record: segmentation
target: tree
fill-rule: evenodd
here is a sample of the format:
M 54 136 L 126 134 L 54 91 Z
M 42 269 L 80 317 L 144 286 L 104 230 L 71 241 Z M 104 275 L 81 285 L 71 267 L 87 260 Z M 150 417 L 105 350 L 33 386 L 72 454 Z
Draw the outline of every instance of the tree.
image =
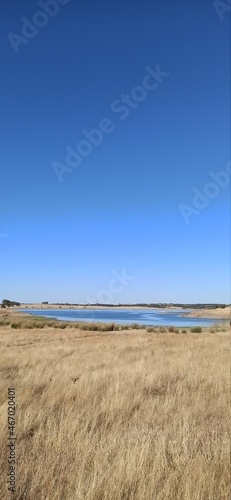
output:
M 20 303 L 15 301 L 11 301 L 7 299 L 3 299 L 2 302 L 2 306 L 8 307 L 17 306 L 19 307 L 20 305 Z

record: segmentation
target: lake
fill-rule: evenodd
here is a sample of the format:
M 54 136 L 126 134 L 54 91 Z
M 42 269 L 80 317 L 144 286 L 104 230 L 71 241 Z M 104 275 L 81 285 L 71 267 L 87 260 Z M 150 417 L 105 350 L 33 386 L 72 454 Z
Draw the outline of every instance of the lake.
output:
M 223 322 L 228 324 L 228 320 L 198 318 L 182 317 L 182 310 L 168 310 L 163 311 L 155 309 L 131 309 L 127 310 L 119 309 L 83 309 L 79 310 L 73 309 L 59 309 L 61 310 L 53 309 L 48 310 L 40 309 L 21 309 L 21 311 L 35 315 L 66 321 L 71 321 L 102 322 L 106 323 L 113 322 L 120 324 L 129 324 L 136 323 L 147 326 L 163 326 L 172 325 L 177 327 L 208 326 Z M 184 312 L 189 312 L 192 310 L 184 310 Z

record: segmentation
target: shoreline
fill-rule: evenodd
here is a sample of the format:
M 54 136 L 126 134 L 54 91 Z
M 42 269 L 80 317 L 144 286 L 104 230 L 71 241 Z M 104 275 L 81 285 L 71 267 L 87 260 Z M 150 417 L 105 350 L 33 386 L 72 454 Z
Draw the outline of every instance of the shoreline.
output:
M 164 311 L 175 310 L 184 311 L 184 309 L 176 307 L 163 307 L 157 308 L 159 307 L 140 306 L 136 305 L 132 306 L 124 306 L 114 305 L 110 306 L 92 305 L 61 305 L 53 304 L 55 305 L 49 304 L 48 305 L 42 304 L 21 304 L 21 306 L 17 306 L 9 307 L 9 309 L 14 310 L 26 309 L 57 310 L 62 309 L 71 310 L 108 310 L 112 309 L 121 310 L 141 310 L 139 309 L 148 310 L 155 310 Z
M 37 303 L 38 304 L 22 304 L 19 306 L 9 307 L 8 310 L 12 311 L 17 311 L 29 309 L 52 310 L 104 310 L 106 311 L 111 309 L 120 310 L 157 310 L 162 313 L 167 313 L 167 312 L 176 310 L 184 316 L 195 318 L 213 319 L 217 319 L 230 320 L 230 307 L 228 306 L 224 308 L 210 309 L 196 309 L 190 312 L 185 312 L 185 309 L 174 306 L 167 307 L 153 308 L 146 306 L 108 306 L 74 305 L 41 304 Z

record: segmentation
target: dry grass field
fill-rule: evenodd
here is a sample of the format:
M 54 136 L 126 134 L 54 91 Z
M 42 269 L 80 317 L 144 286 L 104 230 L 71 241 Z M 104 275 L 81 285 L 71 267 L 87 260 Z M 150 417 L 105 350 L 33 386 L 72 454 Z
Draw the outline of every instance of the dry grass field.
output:
M 145 330 L 131 330 L 106 332 L 86 331 L 68 327 L 64 330 L 51 327 L 42 328 L 20 329 L 3 324 L 0 328 L 0 345 L 1 351 L 0 374 L 1 485 L 1 499 L 13 498 L 19 500 L 223 500 L 230 499 L 230 476 L 229 405 L 230 371 L 228 327 L 200 333 L 149 332 Z M 17 441 L 16 456 L 17 462 L 16 493 L 7 492 L 8 453 L 7 444 L 7 392 L 9 386 L 16 389 L 16 429 Z

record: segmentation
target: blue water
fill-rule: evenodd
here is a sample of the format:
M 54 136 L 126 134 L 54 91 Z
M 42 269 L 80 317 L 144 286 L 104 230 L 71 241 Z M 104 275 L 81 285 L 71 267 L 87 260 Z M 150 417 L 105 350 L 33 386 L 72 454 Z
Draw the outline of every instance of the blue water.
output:
M 227 321 L 223 320 L 195 318 L 182 317 L 182 311 L 180 310 L 161 311 L 156 309 L 139 309 L 121 310 L 115 309 L 87 309 L 77 310 L 63 309 L 59 310 L 55 309 L 46 310 L 36 309 L 24 309 L 20 311 L 34 315 L 66 321 L 71 321 L 102 322 L 106 323 L 113 322 L 120 324 L 128 324 L 137 323 L 141 325 L 152 326 L 162 326 L 171 325 L 179 327 L 204 326 L 209 326 L 219 322 L 229 323 Z M 184 310 L 184 312 L 190 312 L 190 310 Z

